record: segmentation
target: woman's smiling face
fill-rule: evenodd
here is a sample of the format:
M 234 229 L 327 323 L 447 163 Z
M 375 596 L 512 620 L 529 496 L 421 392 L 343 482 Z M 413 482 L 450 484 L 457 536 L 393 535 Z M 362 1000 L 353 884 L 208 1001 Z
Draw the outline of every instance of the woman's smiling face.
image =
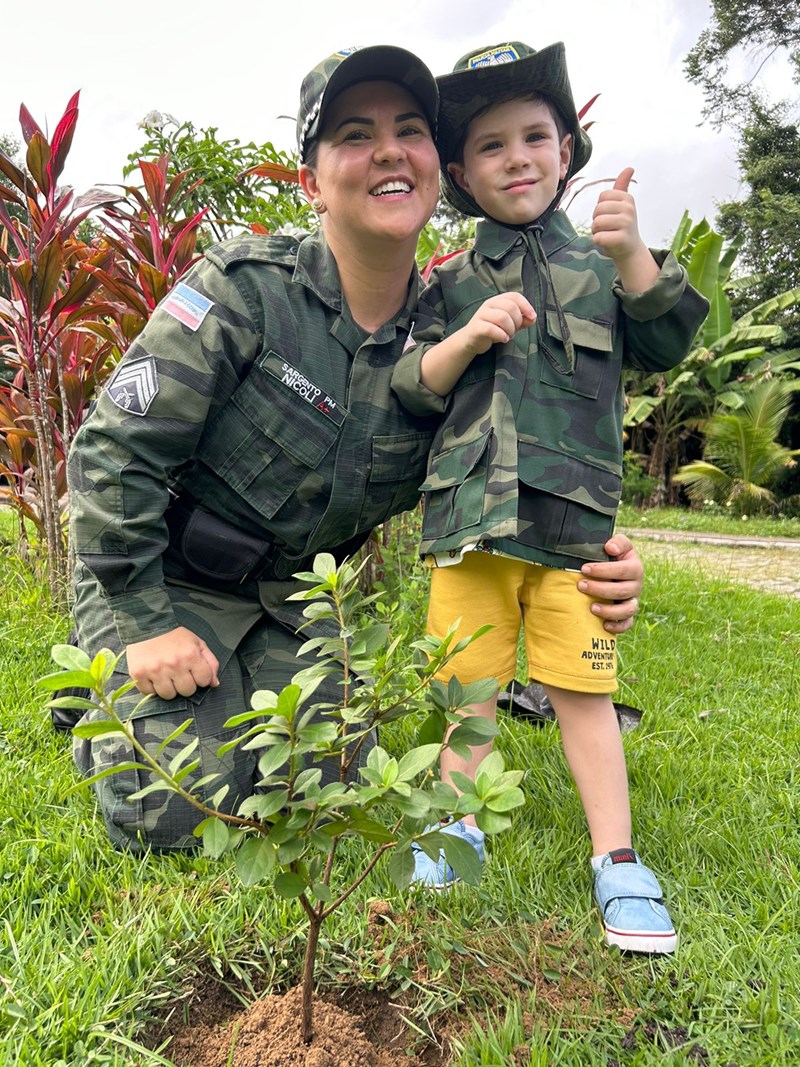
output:
M 430 128 L 418 100 L 399 84 L 385 80 L 358 83 L 343 91 L 328 107 L 313 167 L 301 169 L 301 178 L 306 194 L 324 201 L 326 234 L 349 241 L 372 243 L 383 240 L 416 244 L 419 233 L 432 214 L 439 196 L 439 159 Z

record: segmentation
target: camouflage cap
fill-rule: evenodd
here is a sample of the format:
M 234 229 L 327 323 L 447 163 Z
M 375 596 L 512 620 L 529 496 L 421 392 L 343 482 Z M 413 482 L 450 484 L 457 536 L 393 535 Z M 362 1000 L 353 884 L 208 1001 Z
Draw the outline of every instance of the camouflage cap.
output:
M 510 93 L 539 92 L 553 101 L 573 138 L 572 155 L 565 182 L 589 161 L 592 148 L 590 139 L 580 125 L 568 77 L 564 45 L 559 42 L 538 51 L 521 42 L 513 41 L 472 51 L 459 59 L 451 73 L 437 78 L 440 97 L 439 121 L 437 142 L 442 168 L 442 192 L 451 205 L 461 212 L 472 216 L 484 216 L 483 212 L 469 194 L 456 184 L 447 172 L 447 164 L 456 160 L 469 123 L 478 112 Z
M 307 143 L 319 134 L 327 107 L 338 94 L 355 83 L 367 80 L 382 80 L 396 82 L 405 87 L 421 104 L 433 134 L 435 133 L 438 107 L 438 91 L 435 78 L 425 64 L 411 52 L 398 47 L 381 45 L 362 48 L 348 48 L 335 52 L 322 61 L 305 76 L 301 85 L 300 104 L 297 120 L 298 155 L 301 163 L 305 161 Z

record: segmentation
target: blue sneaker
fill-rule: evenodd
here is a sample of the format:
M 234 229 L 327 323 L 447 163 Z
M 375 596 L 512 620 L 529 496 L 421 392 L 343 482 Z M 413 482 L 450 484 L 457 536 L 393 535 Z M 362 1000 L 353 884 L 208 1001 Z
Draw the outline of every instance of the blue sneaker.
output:
M 636 852 L 631 847 L 611 851 L 603 859 L 600 867 L 595 873 L 594 892 L 604 923 L 606 944 L 615 945 L 624 951 L 654 954 L 669 954 L 676 950 L 677 936 L 668 912 L 663 902 L 663 892 L 653 872 L 642 864 Z
M 438 859 L 434 862 L 418 844 L 413 844 L 412 849 L 415 860 L 415 869 L 411 879 L 411 884 L 421 884 L 436 890 L 444 890 L 454 883 L 461 880 L 446 860 L 443 850 L 440 850 Z M 485 862 L 484 832 L 473 826 L 467 826 L 461 820 L 438 827 L 428 826 L 425 831 L 437 829 L 442 833 L 462 836 L 475 850 L 481 863 Z

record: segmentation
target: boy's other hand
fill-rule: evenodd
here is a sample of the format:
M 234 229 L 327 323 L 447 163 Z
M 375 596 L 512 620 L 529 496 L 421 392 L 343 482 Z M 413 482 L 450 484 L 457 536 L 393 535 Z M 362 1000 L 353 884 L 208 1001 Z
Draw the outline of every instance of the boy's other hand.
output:
M 644 569 L 640 558 L 629 538 L 618 532 L 603 546 L 610 558 L 608 562 L 585 563 L 581 569 L 583 577 L 578 584 L 578 590 L 593 598 L 602 598 L 591 605 L 592 612 L 602 618 L 604 627 L 609 633 L 623 633 L 633 625 L 633 619 L 639 608 L 639 600 L 642 590 Z
M 536 319 L 536 312 L 528 300 L 519 292 L 510 292 L 490 297 L 481 305 L 467 324 L 458 333 L 460 343 L 464 345 L 465 354 L 476 356 L 485 352 L 495 343 L 507 343 L 519 329 L 532 325 Z

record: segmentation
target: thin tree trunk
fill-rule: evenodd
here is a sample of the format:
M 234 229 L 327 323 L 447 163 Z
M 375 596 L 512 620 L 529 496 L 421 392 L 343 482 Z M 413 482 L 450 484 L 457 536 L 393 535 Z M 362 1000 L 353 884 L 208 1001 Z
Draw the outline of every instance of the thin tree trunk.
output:
M 302 990 L 302 1022 L 303 1038 L 306 1044 L 310 1044 L 313 1040 L 313 1004 L 315 961 L 322 921 L 321 917 L 312 909 L 309 919 L 309 930 L 304 962 Z

